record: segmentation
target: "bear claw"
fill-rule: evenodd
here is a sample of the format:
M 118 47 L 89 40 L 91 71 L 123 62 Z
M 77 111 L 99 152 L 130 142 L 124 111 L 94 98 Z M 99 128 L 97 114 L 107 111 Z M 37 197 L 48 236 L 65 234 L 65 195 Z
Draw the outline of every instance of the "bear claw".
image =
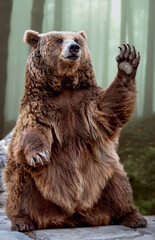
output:
M 29 160 L 29 163 L 32 167 L 36 167 L 36 165 L 44 165 L 44 163 L 46 163 L 50 161 L 49 157 L 49 153 L 48 150 L 46 150 L 38 153 L 33 157 Z
M 128 75 L 130 75 L 134 72 L 136 72 L 140 59 L 140 55 L 139 51 L 137 54 L 135 47 L 133 46 L 131 50 L 131 46 L 128 44 L 124 44 L 123 42 L 123 48 L 121 47 L 119 47 L 120 51 L 120 53 L 116 58 L 117 63 L 118 61 L 118 69 Z
M 41 152 L 38 154 L 44 157 L 46 161 L 49 161 L 49 154 L 47 150 L 42 152 Z
M 30 161 L 30 165 L 34 167 L 36 166 L 35 163 L 35 162 L 34 158 L 31 158 Z

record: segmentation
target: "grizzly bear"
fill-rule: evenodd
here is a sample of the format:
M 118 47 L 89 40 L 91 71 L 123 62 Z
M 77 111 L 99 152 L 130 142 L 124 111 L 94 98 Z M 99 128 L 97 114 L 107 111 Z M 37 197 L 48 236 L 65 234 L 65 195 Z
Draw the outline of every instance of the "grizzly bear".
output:
M 132 191 L 125 172 L 117 154 L 117 149 L 119 134 L 122 127 L 130 118 L 134 110 L 136 99 L 136 90 L 135 77 L 140 58 L 140 54 L 128 44 L 123 44 L 124 48 L 120 48 L 120 53 L 116 59 L 118 64 L 118 71 L 115 79 L 105 91 L 96 84 L 85 32 L 49 32 L 43 35 L 33 31 L 26 31 L 24 37 L 25 42 L 31 46 L 32 50 L 27 61 L 25 73 L 25 91 L 21 103 L 20 112 L 8 150 L 7 161 L 4 176 L 7 196 L 5 205 L 6 213 L 11 221 L 13 231 L 28 231 L 36 229 L 59 227 L 94 226 L 117 224 L 133 227 L 145 227 L 147 223 L 143 216 L 137 212 L 133 202 Z

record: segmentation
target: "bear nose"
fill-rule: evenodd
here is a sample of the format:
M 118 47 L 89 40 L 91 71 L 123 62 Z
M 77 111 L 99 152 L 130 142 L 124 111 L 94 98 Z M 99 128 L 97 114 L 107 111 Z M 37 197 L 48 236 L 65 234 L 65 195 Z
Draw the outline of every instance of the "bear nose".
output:
M 69 51 L 73 54 L 75 54 L 79 52 L 80 48 L 80 46 L 78 44 L 74 43 L 75 44 L 71 44 L 69 47 Z

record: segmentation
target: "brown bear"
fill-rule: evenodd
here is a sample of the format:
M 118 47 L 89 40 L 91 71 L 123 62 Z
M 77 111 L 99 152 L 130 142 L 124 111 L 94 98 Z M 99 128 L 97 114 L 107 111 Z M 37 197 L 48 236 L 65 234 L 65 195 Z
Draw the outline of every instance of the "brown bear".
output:
M 20 113 L 16 125 L 9 147 L 4 177 L 7 195 L 5 208 L 8 216 L 12 223 L 12 230 L 19 231 L 29 231 L 35 229 L 58 227 L 95 226 L 114 224 L 119 224 L 131 227 L 145 227 L 147 223 L 143 216 L 137 211 L 133 203 L 132 191 L 125 172 L 117 154 L 117 145 L 120 131 L 122 127 L 129 119 L 134 110 L 136 99 L 136 90 L 135 77 L 140 58 L 140 54 L 136 52 L 135 48 L 131 49 L 129 44 L 120 49 L 120 53 L 116 60 L 118 64 L 118 71 L 115 79 L 106 91 L 97 85 L 86 40 L 86 34 L 82 31 L 77 33 L 71 32 L 49 32 L 43 35 L 33 31 L 25 31 L 24 40 L 33 48 L 27 61 L 25 76 L 25 91 L 21 103 Z

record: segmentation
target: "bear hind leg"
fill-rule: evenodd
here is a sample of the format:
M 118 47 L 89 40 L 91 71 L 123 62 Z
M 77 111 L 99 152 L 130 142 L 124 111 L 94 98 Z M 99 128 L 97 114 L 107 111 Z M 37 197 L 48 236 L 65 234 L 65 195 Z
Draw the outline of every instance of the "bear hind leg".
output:
M 146 227 L 147 226 L 147 222 L 146 220 L 136 209 L 133 202 L 132 191 L 128 180 L 126 174 L 118 171 L 114 173 L 114 174 L 105 187 L 99 200 L 93 207 L 86 217 L 86 221 L 90 223 L 91 222 L 93 226 L 102 225 L 116 224 L 123 225 L 134 228 L 142 227 Z
M 12 219 L 12 223 L 11 230 L 13 231 L 26 232 L 35 230 L 36 228 L 34 224 L 28 216 L 21 215 L 21 216 L 16 217 Z
M 134 211 L 128 214 L 122 219 L 121 220 L 119 223 L 121 225 L 128 226 L 126 227 L 136 228 L 145 227 L 147 226 L 147 222 L 145 218 L 138 212 L 135 209 Z

